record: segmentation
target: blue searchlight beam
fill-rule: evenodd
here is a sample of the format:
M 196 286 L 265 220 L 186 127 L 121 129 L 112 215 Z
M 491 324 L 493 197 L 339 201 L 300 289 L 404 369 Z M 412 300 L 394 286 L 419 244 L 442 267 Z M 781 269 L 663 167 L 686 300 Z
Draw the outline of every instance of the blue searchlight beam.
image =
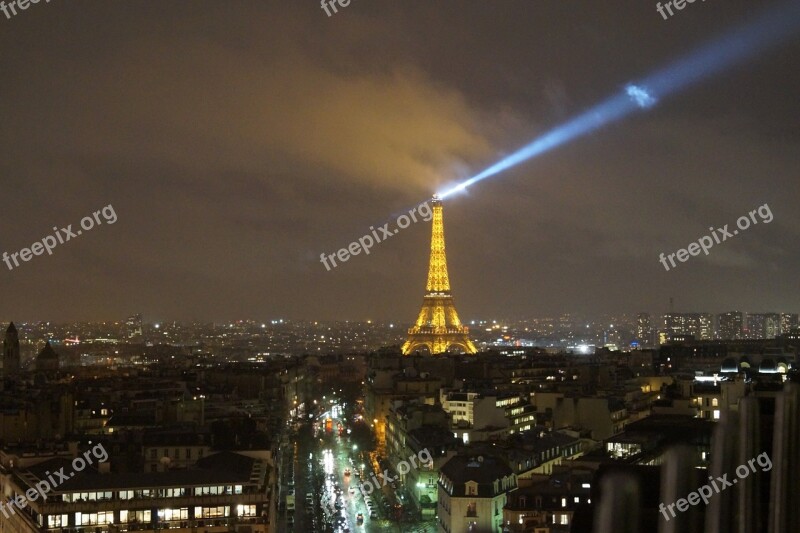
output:
M 664 68 L 637 82 L 628 84 L 623 91 L 544 134 L 529 144 L 470 178 L 439 193 L 441 199 L 465 190 L 472 185 L 570 141 L 592 132 L 607 124 L 617 121 L 637 110 L 650 108 L 663 98 L 715 74 L 719 73 L 768 49 L 781 44 L 800 31 L 800 2 L 793 0 L 766 12 L 753 22 L 733 30 Z

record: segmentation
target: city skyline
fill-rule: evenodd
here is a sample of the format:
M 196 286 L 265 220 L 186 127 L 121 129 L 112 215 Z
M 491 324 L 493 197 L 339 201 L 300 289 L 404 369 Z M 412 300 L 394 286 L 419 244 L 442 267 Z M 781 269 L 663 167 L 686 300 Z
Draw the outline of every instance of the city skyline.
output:
M 67 346 L 90 343 L 126 343 L 154 345 L 188 345 L 220 342 L 222 346 L 251 338 L 250 347 L 259 346 L 258 353 L 314 353 L 324 349 L 326 354 L 352 351 L 372 351 L 398 345 L 414 336 L 415 323 L 372 321 L 249 320 L 219 322 L 199 321 L 189 322 L 169 321 L 149 322 L 138 314 L 117 321 L 61 323 L 41 322 L 13 322 L 22 333 L 24 342 L 38 344 L 49 342 Z M 790 338 L 800 337 L 800 319 L 798 313 L 759 313 L 732 311 L 723 313 L 674 312 L 661 314 L 642 312 L 636 314 L 608 315 L 597 318 L 568 314 L 552 317 L 530 317 L 523 319 L 486 319 L 469 321 L 469 338 L 483 349 L 514 345 L 574 349 L 578 346 L 584 354 L 601 347 L 623 350 L 658 347 L 669 342 L 691 340 L 703 341 Z M 401 351 L 410 353 L 416 350 L 406 350 L 404 345 Z

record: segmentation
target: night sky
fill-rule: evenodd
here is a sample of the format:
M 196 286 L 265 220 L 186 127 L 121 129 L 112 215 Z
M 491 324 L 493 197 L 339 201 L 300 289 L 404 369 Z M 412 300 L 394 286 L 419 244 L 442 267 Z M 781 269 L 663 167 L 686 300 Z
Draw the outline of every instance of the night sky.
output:
M 355 0 L 329 18 L 316 1 L 172 1 L 54 0 L 33 5 L 9 19 L 0 14 L 0 217 L 0 252 L 16 252 L 111 203 L 119 220 L 103 224 L 11 270 L 0 262 L 0 317 L 6 320 L 114 320 L 139 311 L 149 320 L 211 320 L 287 318 L 413 321 L 425 289 L 430 223 L 418 223 L 329 272 L 319 261 L 320 253 L 333 253 L 454 180 L 467 178 L 541 134 L 728 29 L 752 20 L 770 2 L 695 2 L 664 21 L 651 1 L 537 1 Z M 674 296 L 676 311 L 800 311 L 800 119 L 800 30 L 795 40 L 661 102 L 646 113 L 639 113 L 483 182 L 444 203 L 450 279 L 462 319 L 541 316 L 562 313 L 664 312 Z M 775 217 L 666 272 L 658 254 L 673 252 L 766 203 Z

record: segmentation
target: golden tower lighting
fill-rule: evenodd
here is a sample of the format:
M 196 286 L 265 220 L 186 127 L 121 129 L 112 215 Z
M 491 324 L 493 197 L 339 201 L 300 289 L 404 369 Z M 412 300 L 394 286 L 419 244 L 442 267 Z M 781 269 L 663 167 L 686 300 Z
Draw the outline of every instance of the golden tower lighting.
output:
M 455 307 L 450 288 L 445 249 L 442 201 L 435 195 L 432 200 L 433 213 L 430 262 L 426 290 L 421 310 L 414 326 L 408 330 L 408 338 L 401 348 L 403 354 L 408 355 L 422 347 L 427 347 L 431 354 L 445 353 L 450 347 L 457 347 L 470 354 L 474 354 L 478 351 L 468 336 L 468 328 L 462 325 Z

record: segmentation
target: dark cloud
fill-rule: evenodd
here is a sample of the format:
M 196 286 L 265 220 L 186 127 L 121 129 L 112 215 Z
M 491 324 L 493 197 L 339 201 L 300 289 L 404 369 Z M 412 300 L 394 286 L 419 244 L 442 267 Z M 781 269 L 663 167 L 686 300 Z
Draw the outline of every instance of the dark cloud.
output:
M 1 316 L 25 319 L 111 318 L 139 311 L 151 317 L 225 319 L 274 317 L 412 320 L 424 288 L 429 225 L 420 223 L 327 273 L 318 254 L 335 252 L 369 231 L 369 226 L 420 201 L 442 184 L 475 172 L 560 122 L 730 27 L 750 20 L 767 3 L 697 3 L 664 22 L 649 2 L 489 2 L 356 0 L 330 18 L 313 2 L 138 2 L 76 1 L 34 5 L 11 20 L 0 19 L 0 175 L 4 188 L 0 241 L 5 252 L 16 251 L 107 204 L 113 204 L 120 218 L 12 271 L 2 270 Z M 797 310 L 798 214 L 800 47 L 796 41 L 667 100 L 653 109 L 502 174 L 447 202 L 446 221 L 451 277 L 462 316 L 525 316 L 565 311 L 661 311 L 671 295 L 685 308 L 714 311 L 728 308 Z M 656 260 L 767 202 L 776 217 L 668 273 Z

